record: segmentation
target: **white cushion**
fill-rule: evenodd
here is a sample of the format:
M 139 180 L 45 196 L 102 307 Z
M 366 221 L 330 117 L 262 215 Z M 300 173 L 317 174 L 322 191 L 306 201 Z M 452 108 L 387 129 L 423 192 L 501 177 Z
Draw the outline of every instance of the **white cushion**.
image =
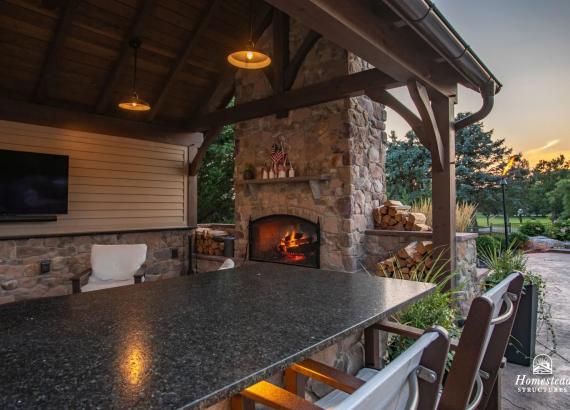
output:
M 107 281 L 123 281 L 128 280 L 133 281 L 133 276 L 146 260 L 146 256 L 147 248 L 146 244 L 136 244 L 134 245 L 93 245 L 91 251 L 91 260 L 92 276 L 100 280 Z
M 235 264 L 233 260 L 231 259 L 226 259 L 223 263 L 218 269 L 219 270 L 231 269 L 235 267 Z

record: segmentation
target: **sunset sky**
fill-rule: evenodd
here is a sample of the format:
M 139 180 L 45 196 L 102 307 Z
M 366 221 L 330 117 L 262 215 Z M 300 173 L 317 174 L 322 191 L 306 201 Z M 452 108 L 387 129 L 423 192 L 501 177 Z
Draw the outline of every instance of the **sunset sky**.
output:
M 507 145 L 522 153 L 533 164 L 540 159 L 549 159 L 563 153 L 570 159 L 570 0 L 434 0 L 438 7 L 462 36 L 504 85 L 502 91 L 496 96 L 494 109 L 484 121 L 486 129 L 495 129 L 494 138 L 505 138 Z M 481 96 L 462 87 L 459 91 L 459 102 L 456 107 L 456 112 L 478 110 L 481 104 Z M 390 109 L 388 113 L 387 131 L 395 130 L 398 135 L 403 136 L 410 127 Z M 412 107 L 411 101 L 403 90 L 397 90 L 393 93 Z

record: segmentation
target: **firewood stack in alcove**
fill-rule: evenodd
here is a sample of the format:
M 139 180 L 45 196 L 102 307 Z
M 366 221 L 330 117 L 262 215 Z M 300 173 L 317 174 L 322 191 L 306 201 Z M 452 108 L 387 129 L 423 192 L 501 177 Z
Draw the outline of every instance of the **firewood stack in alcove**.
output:
M 394 277 L 409 280 L 414 271 L 427 270 L 433 266 L 433 243 L 430 241 L 414 241 L 405 247 L 400 249 L 395 255 L 377 264 L 377 276 Z
M 373 210 L 373 215 L 375 227 L 380 229 L 389 230 L 414 231 L 431 231 L 431 229 L 426 223 L 426 216 L 421 213 L 410 212 L 410 206 L 404 205 L 399 201 L 395 200 L 386 200 L 382 206 Z
M 218 230 L 207 228 L 197 228 L 195 234 L 195 239 L 196 253 L 206 255 L 222 256 L 224 253 L 224 245 L 223 238 L 228 236 L 228 232 L 223 230 Z

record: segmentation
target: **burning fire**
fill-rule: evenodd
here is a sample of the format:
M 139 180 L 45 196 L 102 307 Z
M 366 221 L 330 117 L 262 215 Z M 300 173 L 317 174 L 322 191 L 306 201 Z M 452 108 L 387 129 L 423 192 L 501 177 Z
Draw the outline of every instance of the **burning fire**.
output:
M 303 246 L 311 243 L 310 239 L 305 233 L 299 232 L 294 228 L 290 231 L 286 231 L 288 232 L 282 237 L 278 246 L 279 251 L 290 259 L 297 261 L 304 260 L 306 256 L 303 251 Z
M 512 167 L 513 167 L 517 157 L 513 155 L 513 156 L 510 157 L 508 162 L 503 170 L 502 175 L 502 176 L 506 176 Z

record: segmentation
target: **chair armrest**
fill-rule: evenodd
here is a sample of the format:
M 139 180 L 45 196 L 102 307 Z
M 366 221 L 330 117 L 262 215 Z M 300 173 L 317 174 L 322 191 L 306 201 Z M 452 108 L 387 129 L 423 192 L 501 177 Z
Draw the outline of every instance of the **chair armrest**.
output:
M 424 333 L 424 331 L 414 327 L 386 320 L 384 320 L 379 322 L 372 326 L 373 327 L 379 330 L 391 333 L 410 338 L 415 340 L 420 338 Z M 458 339 L 450 339 L 450 350 L 455 351 L 458 346 Z
M 85 284 L 86 283 L 89 276 L 92 272 L 91 268 L 89 268 L 77 274 L 76 274 L 70 278 L 70 279 L 72 283 L 72 294 L 81 293 L 81 286 Z
M 279 387 L 265 381 L 261 381 L 245 389 L 240 393 L 242 396 L 273 408 L 287 410 L 323 410 L 322 408 L 302 398 Z M 232 399 L 233 408 L 240 408 L 235 405 Z
M 134 282 L 135 284 L 139 284 L 142 283 L 142 279 L 145 275 L 145 272 L 147 267 L 146 263 L 143 263 L 139 269 L 135 272 L 133 276 L 134 278 Z
M 414 327 L 390 321 L 386 320 L 383 320 L 372 326 L 379 330 L 395 334 L 413 339 L 419 339 L 424 333 L 424 331 Z
M 299 363 L 293 365 L 287 370 L 295 372 L 314 379 L 344 392 L 350 394 L 357 390 L 360 387 L 365 384 L 365 381 L 327 365 L 318 362 L 311 359 L 307 359 Z

